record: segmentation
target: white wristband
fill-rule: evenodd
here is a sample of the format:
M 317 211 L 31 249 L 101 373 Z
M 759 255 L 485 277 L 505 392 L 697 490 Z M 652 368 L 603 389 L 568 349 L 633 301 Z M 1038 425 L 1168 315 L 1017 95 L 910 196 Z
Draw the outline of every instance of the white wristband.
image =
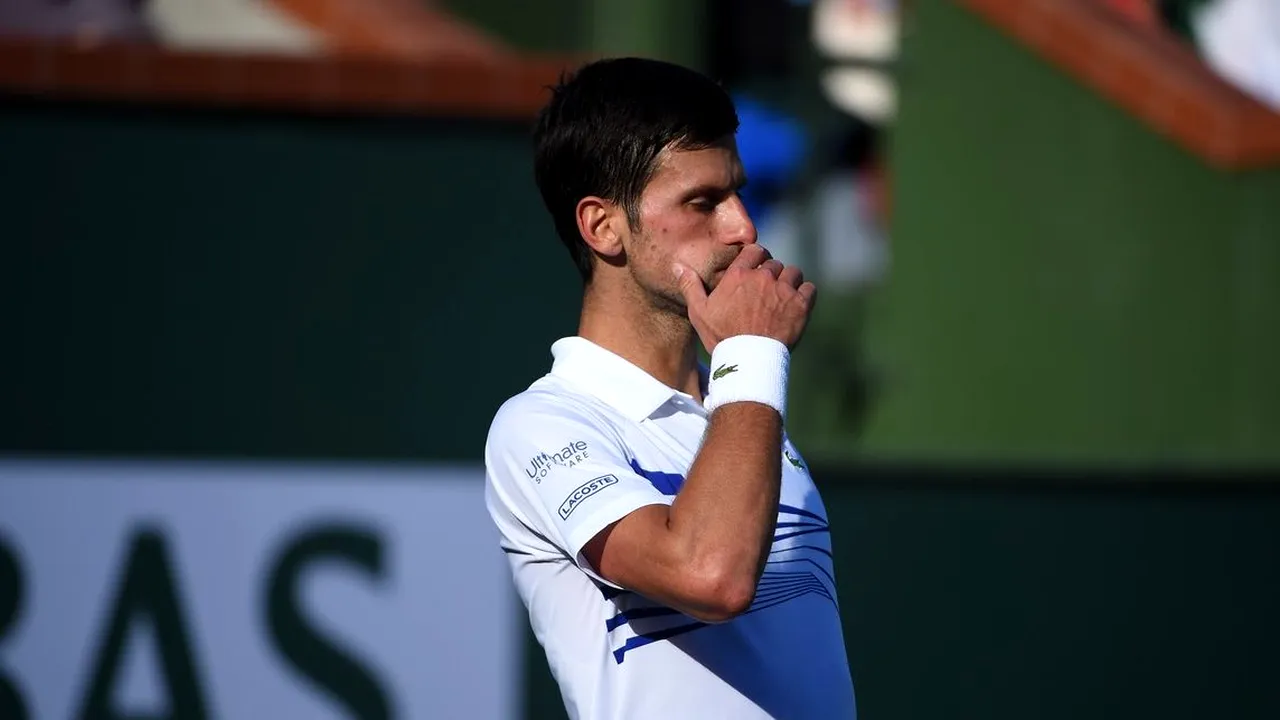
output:
M 772 338 L 749 335 L 739 335 L 720 341 L 712 352 L 707 396 L 703 404 L 709 414 L 717 408 L 730 403 L 748 401 L 765 404 L 775 409 L 785 419 L 789 357 L 789 352 L 785 344 Z

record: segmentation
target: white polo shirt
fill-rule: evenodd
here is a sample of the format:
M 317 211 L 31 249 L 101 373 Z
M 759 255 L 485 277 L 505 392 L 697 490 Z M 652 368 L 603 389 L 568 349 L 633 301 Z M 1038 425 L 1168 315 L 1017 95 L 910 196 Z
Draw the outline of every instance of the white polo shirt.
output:
M 491 425 L 485 451 L 487 504 L 536 635 L 544 648 L 571 718 L 591 719 L 636 718 L 666 720 L 780 718 L 839 720 L 856 717 L 853 688 L 843 641 L 826 510 L 798 452 L 784 435 L 779 513 L 773 546 L 751 609 L 728 623 L 706 624 L 602 580 L 581 556 L 582 547 L 602 529 L 643 505 L 671 503 L 695 457 L 707 426 L 707 415 L 698 401 L 665 385 L 626 360 L 580 337 L 556 341 L 552 371 L 503 405 Z

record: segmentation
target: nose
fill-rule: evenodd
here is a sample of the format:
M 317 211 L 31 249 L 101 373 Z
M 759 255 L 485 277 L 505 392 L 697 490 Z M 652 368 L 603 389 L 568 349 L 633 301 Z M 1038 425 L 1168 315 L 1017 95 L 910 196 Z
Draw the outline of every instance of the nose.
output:
M 757 243 L 758 237 L 756 228 L 740 196 L 734 195 L 722 204 L 723 216 L 722 239 L 725 244 L 734 245 L 748 245 Z

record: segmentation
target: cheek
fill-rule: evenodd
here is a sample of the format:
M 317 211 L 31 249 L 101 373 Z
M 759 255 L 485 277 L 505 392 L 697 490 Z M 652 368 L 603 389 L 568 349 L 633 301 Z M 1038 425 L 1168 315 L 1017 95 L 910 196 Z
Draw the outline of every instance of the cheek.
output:
M 653 213 L 643 217 L 643 232 L 641 237 L 637 237 L 635 246 L 639 254 L 637 271 L 651 282 L 661 284 L 674 283 L 670 270 L 672 263 L 679 262 L 691 268 L 705 279 L 709 277 L 719 262 L 716 243 L 711 242 L 706 225 L 708 217 L 689 213 L 672 212 L 668 213 Z
M 708 266 L 711 264 L 709 254 L 705 248 L 692 245 L 686 245 L 676 249 L 672 254 L 672 260 L 680 262 L 687 266 L 692 268 L 705 276 Z
M 647 229 L 648 238 L 654 252 L 672 260 L 678 260 L 691 264 L 706 253 L 706 228 L 701 226 L 696 218 L 685 217 L 677 213 L 672 213 L 655 220 Z

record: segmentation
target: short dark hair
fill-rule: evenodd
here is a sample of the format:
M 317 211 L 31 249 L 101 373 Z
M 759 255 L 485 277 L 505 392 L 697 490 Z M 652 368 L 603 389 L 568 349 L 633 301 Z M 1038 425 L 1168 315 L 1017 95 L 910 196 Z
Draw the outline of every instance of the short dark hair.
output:
M 623 206 L 632 228 L 639 228 L 638 202 L 654 171 L 659 153 L 669 146 L 679 151 L 707 148 L 737 131 L 739 120 L 731 98 L 719 84 L 696 71 L 667 62 L 637 58 L 621 58 L 596 61 L 561 79 L 536 121 L 534 130 L 536 182 L 560 238 L 572 256 L 585 282 L 591 281 L 592 252 L 578 232 L 576 206 L 583 197 L 598 196 Z

